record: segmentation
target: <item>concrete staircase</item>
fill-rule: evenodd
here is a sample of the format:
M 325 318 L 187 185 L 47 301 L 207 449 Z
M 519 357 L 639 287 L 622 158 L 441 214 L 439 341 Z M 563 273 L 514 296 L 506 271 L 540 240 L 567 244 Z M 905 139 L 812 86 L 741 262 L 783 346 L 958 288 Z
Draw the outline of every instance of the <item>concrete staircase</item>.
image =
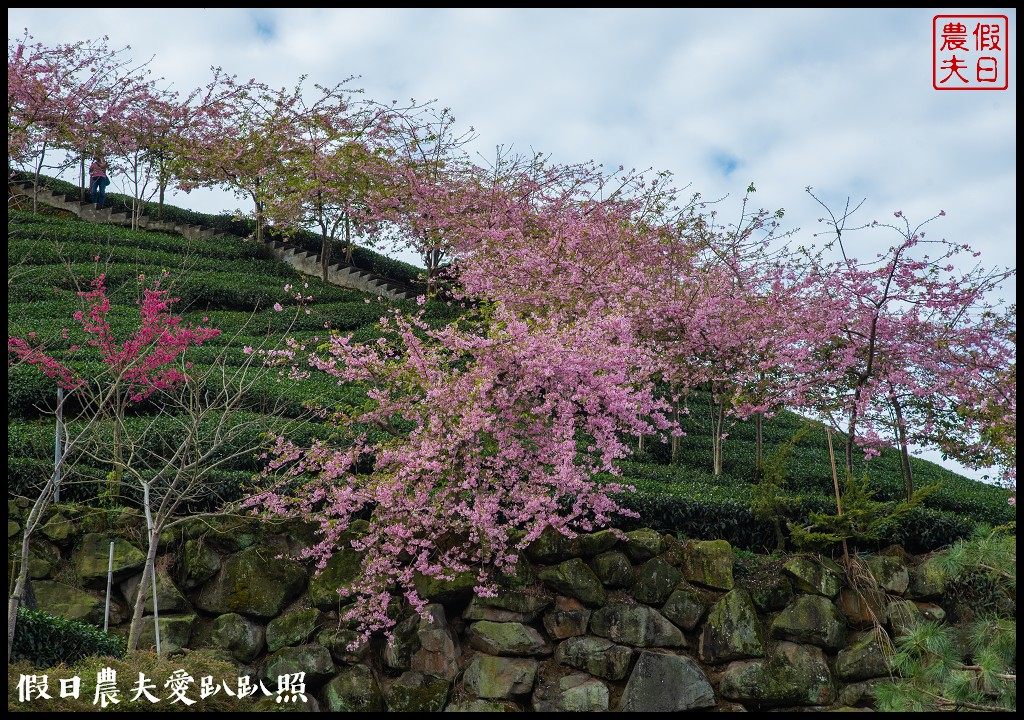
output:
M 396 300 L 414 299 L 417 294 L 405 285 L 341 261 L 329 266 L 327 280 L 331 284 L 374 294 Z M 38 201 L 49 206 L 67 211 L 89 222 L 131 227 L 131 219 L 127 212 L 116 212 L 111 208 L 96 209 L 93 203 L 81 201 L 78 197 L 41 187 L 38 192 Z M 319 254 L 280 240 L 266 240 L 264 245 L 272 257 L 291 266 L 303 274 L 322 278 Z M 237 236 L 201 225 L 183 224 L 159 220 L 146 216 L 139 218 L 139 227 L 146 230 L 172 232 L 190 239 Z M 9 183 L 11 194 L 32 197 L 34 184 L 30 181 Z

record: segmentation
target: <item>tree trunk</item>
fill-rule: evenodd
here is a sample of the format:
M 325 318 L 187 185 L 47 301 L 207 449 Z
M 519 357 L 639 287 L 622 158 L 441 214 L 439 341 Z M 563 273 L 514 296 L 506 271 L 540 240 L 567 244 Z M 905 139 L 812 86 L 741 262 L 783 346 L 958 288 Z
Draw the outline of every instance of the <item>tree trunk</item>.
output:
M 133 608 L 133 613 L 130 627 L 127 647 L 129 652 L 137 650 L 141 632 L 146 600 L 148 595 L 154 572 L 155 560 L 159 538 L 150 532 L 146 560 L 143 571 L 137 590 L 137 594 Z
M 670 455 L 670 464 L 674 465 L 677 463 L 680 450 L 680 437 L 674 434 L 671 436 Z M 674 422 L 678 428 L 680 412 L 678 398 L 674 402 Z
M 144 483 L 144 507 L 147 524 L 148 543 L 146 560 L 141 578 L 138 586 L 129 633 L 128 644 L 128 652 L 136 651 L 141 633 L 147 591 L 152 583 L 154 592 L 154 608 L 156 612 L 157 604 L 155 581 L 155 559 L 163 523 L 154 522 L 150 502 L 149 483 Z M 159 648 L 159 636 L 158 615 L 154 612 L 155 637 Z
M 763 414 L 758 412 L 755 416 L 755 478 L 759 479 L 763 477 Z
M 850 420 L 848 425 L 848 429 L 845 448 L 845 461 L 847 477 L 853 478 L 853 462 L 854 440 L 857 423 L 857 413 L 855 408 L 851 414 Z
M 899 442 L 901 459 L 901 467 L 904 478 L 906 497 L 907 501 L 910 501 L 914 490 L 914 486 L 908 448 L 905 423 L 903 418 L 901 406 L 898 400 L 893 399 L 893 405 L 897 422 L 897 430 Z
M 10 663 L 16 629 L 18 613 L 22 598 L 27 590 L 28 578 L 28 534 L 27 528 L 23 540 L 21 554 L 21 562 L 14 590 L 9 597 L 8 618 L 8 663 Z
M 351 264 L 353 261 L 353 247 L 351 237 L 350 219 L 348 214 L 346 213 L 344 220 L 345 224 L 345 237 L 346 247 L 345 262 Z
M 713 431 L 713 476 L 720 476 L 723 471 L 723 440 L 725 409 L 725 401 L 722 399 L 717 401 L 712 409 Z M 716 416 L 715 409 L 717 409 L 717 418 Z
M 259 201 L 254 192 L 253 196 L 255 209 L 256 229 L 256 239 L 258 243 L 263 244 L 263 217 L 262 212 L 263 208 L 263 204 Z
M 10 662 L 17 622 L 17 612 L 28 589 L 29 579 L 28 573 L 31 539 L 52 499 L 56 485 L 57 469 L 41 490 L 24 524 L 19 560 L 20 564 L 17 579 L 13 590 L 9 597 L 8 620 L 8 662 Z M 60 462 L 63 464 L 63 456 Z
M 44 140 L 42 147 L 39 161 L 35 168 L 35 174 L 33 192 L 33 212 L 38 214 L 38 196 L 40 179 L 41 169 L 45 155 L 47 141 Z
M 123 410 L 120 395 L 120 388 L 116 389 L 115 394 L 113 452 L 114 456 L 114 467 L 112 480 L 108 483 L 106 503 L 108 507 L 113 507 L 120 492 L 124 469 L 122 443 L 123 445 Z
M 164 154 L 163 150 L 158 154 L 159 172 L 159 177 L 158 190 L 159 188 L 158 204 L 157 219 L 162 221 L 162 217 L 167 181 L 165 178 L 166 168 Z
M 322 233 L 322 242 L 320 258 L 322 277 L 323 282 L 327 283 L 328 277 L 328 272 L 330 264 L 330 259 L 332 251 L 332 239 L 325 229 Z

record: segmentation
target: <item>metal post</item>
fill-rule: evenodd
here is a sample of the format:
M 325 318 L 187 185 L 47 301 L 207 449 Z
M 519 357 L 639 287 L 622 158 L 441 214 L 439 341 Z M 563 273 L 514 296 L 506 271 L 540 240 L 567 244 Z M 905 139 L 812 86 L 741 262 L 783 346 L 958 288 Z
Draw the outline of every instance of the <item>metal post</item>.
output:
M 108 631 L 109 624 L 110 602 L 111 598 L 114 552 L 114 541 L 111 541 L 109 548 L 108 573 L 105 604 L 104 625 L 104 632 Z
M 57 394 L 58 403 L 56 413 L 55 448 L 55 479 L 54 502 L 60 502 L 60 497 L 61 464 L 62 452 L 62 409 L 64 397 L 63 388 L 58 387 Z

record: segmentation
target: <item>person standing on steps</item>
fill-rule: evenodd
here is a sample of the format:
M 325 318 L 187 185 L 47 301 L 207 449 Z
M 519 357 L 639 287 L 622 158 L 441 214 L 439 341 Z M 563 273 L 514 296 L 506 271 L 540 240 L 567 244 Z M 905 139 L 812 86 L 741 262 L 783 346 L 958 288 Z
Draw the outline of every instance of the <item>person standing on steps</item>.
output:
M 96 158 L 90 166 L 90 187 L 91 201 L 97 210 L 101 209 L 104 205 L 105 201 L 105 188 L 110 182 L 107 176 L 108 166 L 102 155 Z

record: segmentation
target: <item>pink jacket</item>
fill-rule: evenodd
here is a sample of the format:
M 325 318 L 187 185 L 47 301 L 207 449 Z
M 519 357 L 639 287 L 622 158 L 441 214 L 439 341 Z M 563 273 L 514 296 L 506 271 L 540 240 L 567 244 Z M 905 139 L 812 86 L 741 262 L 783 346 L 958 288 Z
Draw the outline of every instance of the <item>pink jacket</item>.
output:
M 107 177 L 107 170 L 108 164 L 104 161 L 100 161 L 96 160 L 90 165 L 89 172 L 91 178 L 98 177 Z

